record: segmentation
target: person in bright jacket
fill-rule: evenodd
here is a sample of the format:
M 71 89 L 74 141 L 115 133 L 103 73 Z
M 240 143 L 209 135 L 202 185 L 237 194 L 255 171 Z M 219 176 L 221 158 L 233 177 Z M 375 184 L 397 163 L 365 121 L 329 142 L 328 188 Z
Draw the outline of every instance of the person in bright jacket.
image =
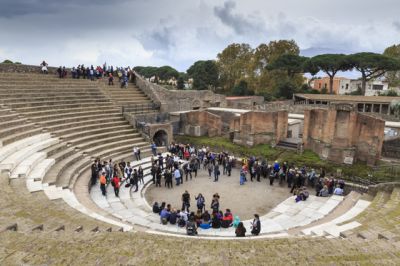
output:
M 99 179 L 100 183 L 100 188 L 102 192 L 102 195 L 105 196 L 106 196 L 106 184 L 107 180 L 106 179 L 105 172 L 102 172 Z
M 114 192 L 116 197 L 119 197 L 120 181 L 119 177 L 116 175 L 115 175 L 112 180 L 112 184 L 114 188 Z

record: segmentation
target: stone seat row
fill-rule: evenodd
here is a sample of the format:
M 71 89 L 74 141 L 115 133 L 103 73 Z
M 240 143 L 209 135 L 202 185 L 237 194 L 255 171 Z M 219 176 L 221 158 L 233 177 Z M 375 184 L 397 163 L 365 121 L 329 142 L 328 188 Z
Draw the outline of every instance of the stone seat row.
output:
M 93 218 L 118 226 L 123 227 L 127 230 L 132 228 L 128 226 L 85 209 L 76 199 L 71 190 L 42 183 L 45 175 L 55 163 L 54 159 L 45 159 L 45 154 L 42 150 L 53 143 L 53 144 L 57 143 L 57 139 L 52 138 L 49 134 L 42 134 L 5 146 L 0 149 L 0 155 L 2 159 L 0 164 L 3 168 L 7 167 L 8 175 L 12 180 L 17 179 L 24 180 L 26 186 L 30 192 L 34 192 L 43 191 L 49 199 L 53 200 L 62 198 L 65 202 L 73 208 L 79 210 L 85 210 L 85 215 L 88 215 Z

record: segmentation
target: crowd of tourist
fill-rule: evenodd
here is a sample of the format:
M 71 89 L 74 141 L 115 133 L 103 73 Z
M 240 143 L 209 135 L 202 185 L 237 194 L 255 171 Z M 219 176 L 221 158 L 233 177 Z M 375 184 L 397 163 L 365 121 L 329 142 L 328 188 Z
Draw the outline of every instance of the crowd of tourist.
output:
M 218 183 L 220 175 L 231 176 L 232 170 L 236 165 L 240 166 L 239 184 L 243 185 L 247 182 L 260 182 L 264 179 L 269 180 L 268 184 L 272 187 L 276 181 L 281 186 L 286 186 L 295 197 L 296 202 L 308 200 L 309 196 L 308 188 L 315 188 L 316 196 L 325 197 L 333 194 L 342 196 L 345 184 L 343 180 L 334 179 L 333 175 L 326 177 L 323 168 L 318 175 L 315 170 L 304 166 L 300 168 L 286 162 L 280 163 L 276 161 L 269 164 L 266 159 L 258 159 L 253 156 L 237 159 L 226 152 L 216 153 L 205 147 L 197 148 L 192 145 L 177 144 L 173 143 L 167 147 L 169 153 L 164 156 L 157 152 L 157 146 L 153 142 L 150 147 L 152 154 L 150 172 L 152 184 L 160 188 L 164 177 L 164 188 L 173 189 L 174 185 L 178 186 L 197 177 L 199 170 L 207 171 L 208 177 Z M 170 204 L 154 204 L 153 211 L 160 214 L 160 223 L 165 224 L 176 224 L 181 227 L 186 227 L 188 234 L 196 234 L 198 227 L 205 229 L 212 228 L 223 228 L 234 227 L 238 236 L 244 235 L 246 230 L 238 216 L 234 217 L 228 208 L 224 213 L 220 209 L 220 198 L 218 193 L 214 193 L 210 206 L 210 212 L 206 208 L 206 200 L 201 193 L 194 198 L 197 206 L 197 212 L 190 211 L 191 197 L 187 190 L 181 197 L 182 205 L 179 209 L 172 208 Z M 114 188 L 115 196 L 119 196 L 119 189 L 123 183 L 134 192 L 138 191 L 139 184 L 144 182 L 144 172 L 141 166 L 132 167 L 130 162 L 113 163 L 112 160 L 101 162 L 97 159 L 92 166 L 92 184 L 99 180 L 102 193 L 106 195 L 106 185 L 111 184 Z M 257 235 L 262 227 L 257 214 L 252 225 L 252 234 Z M 141 151 L 139 147 L 133 147 L 134 160 L 141 161 Z
M 208 229 L 217 229 L 234 227 L 236 236 L 240 237 L 244 237 L 246 233 L 246 229 L 238 216 L 234 216 L 229 208 L 224 211 L 219 210 L 219 204 L 215 208 L 214 202 L 219 202 L 220 197 L 217 193 L 213 195 L 211 207 L 212 213 L 205 209 L 204 201 L 204 197 L 200 194 L 195 198 L 197 202 L 197 211 L 189 212 L 190 202 L 190 195 L 188 191 L 185 191 L 182 195 L 182 208 L 178 209 L 172 208 L 170 204 L 163 202 L 159 205 L 156 201 L 153 206 L 153 212 L 159 214 L 161 224 L 165 225 L 169 224 L 179 226 L 177 227 L 185 228 L 188 235 L 197 235 L 197 228 Z M 255 213 L 255 217 L 251 225 L 251 235 L 258 235 L 261 230 L 261 223 L 259 219 L 259 215 Z
M 109 86 L 114 86 L 114 77 L 118 77 L 121 88 L 127 87 L 130 80 L 134 79 L 135 75 L 133 74 L 133 70 L 129 67 L 118 67 L 110 66 L 105 63 L 104 62 L 103 66 L 98 66 L 94 67 L 92 64 L 89 68 L 83 64 L 79 64 L 76 68 L 75 66 L 70 69 L 71 74 L 71 78 L 76 79 L 81 79 L 79 78 L 94 80 L 106 78 Z M 64 66 L 59 66 L 56 71 L 59 78 L 67 78 L 68 74 L 68 69 Z M 44 60 L 40 65 L 42 74 L 48 74 L 48 65 Z

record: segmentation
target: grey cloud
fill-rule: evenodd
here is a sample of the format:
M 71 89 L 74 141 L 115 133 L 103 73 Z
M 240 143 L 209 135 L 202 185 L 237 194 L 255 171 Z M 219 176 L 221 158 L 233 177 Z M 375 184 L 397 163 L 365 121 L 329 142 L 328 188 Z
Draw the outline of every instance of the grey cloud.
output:
M 150 32 L 145 32 L 145 33 L 138 36 L 137 37 L 144 47 L 145 49 L 150 50 L 155 50 L 159 51 L 163 50 L 167 50 L 174 45 L 174 36 L 173 38 L 174 31 L 172 27 L 165 26 L 158 29 L 156 29 Z
M 214 7 L 214 12 L 215 16 L 219 18 L 222 23 L 232 28 L 237 34 L 242 35 L 246 34 L 255 30 L 260 30 L 261 26 L 259 22 L 254 22 L 247 18 L 243 16 L 238 14 L 234 14 L 233 12 L 236 6 L 236 3 L 230 0 L 224 3 L 223 7 Z
M 395 21 L 393 22 L 393 26 L 394 26 L 396 30 L 400 32 L 400 21 Z
M 95 6 L 104 5 L 114 5 L 122 2 L 126 2 L 128 0 L 116 0 L 112 1 L 108 0 L 98 0 L 94 1 L 86 0 L 67 0 L 63 1 L 47 0 L 2 0 L 1 2 L 0 17 L 10 18 L 23 15 L 38 14 L 50 14 L 68 11 L 72 9 L 80 8 L 87 9 L 91 8 Z

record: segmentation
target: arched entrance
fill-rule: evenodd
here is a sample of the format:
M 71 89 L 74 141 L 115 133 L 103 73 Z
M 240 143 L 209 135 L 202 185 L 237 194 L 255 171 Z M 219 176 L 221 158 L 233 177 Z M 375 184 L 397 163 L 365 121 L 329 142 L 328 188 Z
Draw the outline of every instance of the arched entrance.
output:
M 154 143 L 159 147 L 160 146 L 167 146 L 168 144 L 168 134 L 163 130 L 159 130 L 154 134 L 153 139 Z

